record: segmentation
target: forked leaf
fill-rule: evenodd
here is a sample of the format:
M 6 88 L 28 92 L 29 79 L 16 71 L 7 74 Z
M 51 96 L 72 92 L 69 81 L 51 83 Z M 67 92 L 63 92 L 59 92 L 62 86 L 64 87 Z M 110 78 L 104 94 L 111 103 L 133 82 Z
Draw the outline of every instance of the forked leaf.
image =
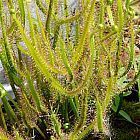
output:
M 96 1 L 94 0 L 91 2 L 91 4 L 87 18 L 85 22 L 85 25 L 84 26 L 82 35 L 79 41 L 79 43 L 77 47 L 75 52 L 74 52 L 72 60 L 73 64 L 73 66 L 75 66 L 80 58 L 81 58 L 81 56 L 83 52 L 86 38 L 86 36 L 89 30 L 90 26 L 90 22 L 87 21 L 91 20 L 93 12 L 94 12 L 95 4 Z
M 29 40 L 23 29 L 22 25 L 21 24 L 16 17 L 14 13 L 13 16 L 13 17 L 15 21 L 17 24 L 22 36 L 22 38 L 24 41 L 26 45 L 26 46 L 28 49 L 30 53 L 30 54 L 34 60 L 37 66 L 41 71 L 44 75 L 47 80 L 50 81 L 51 79 L 52 87 L 53 87 L 59 91 L 64 94 L 65 92 L 64 88 L 62 86 L 57 79 L 53 78 L 50 72 L 49 71 L 48 67 L 45 61 L 42 56 L 41 57 L 39 53 L 38 52 L 37 48 L 34 47 L 34 45 L 33 47 Z
M 65 68 L 66 68 L 68 73 L 70 77 L 70 81 L 72 81 L 73 77 L 73 72 L 72 71 L 69 63 L 68 60 L 65 50 L 66 50 L 65 45 L 65 44 L 61 38 L 59 38 L 60 42 L 60 47 L 61 57 L 63 61 Z

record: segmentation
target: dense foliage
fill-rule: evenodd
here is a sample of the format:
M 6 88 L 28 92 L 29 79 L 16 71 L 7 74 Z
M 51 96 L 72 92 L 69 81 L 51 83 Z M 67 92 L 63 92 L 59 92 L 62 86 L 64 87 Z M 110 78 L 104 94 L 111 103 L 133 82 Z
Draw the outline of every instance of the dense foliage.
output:
M 107 121 L 107 113 L 112 104 L 112 100 L 117 94 L 121 93 L 132 86 L 140 76 L 140 66 L 135 55 L 135 35 L 133 19 L 134 15 L 132 7 L 133 3 L 129 0 L 121 1 L 123 0 L 76 0 L 76 7 L 71 7 L 68 0 L 47 0 L 43 1 L 35 0 L 36 1 L 12 0 L 0 0 L 0 26 L 2 38 L 0 40 L 0 59 L 10 83 L 16 99 L 12 99 L 1 83 L 0 85 L 0 97 L 2 101 L 0 105 L 0 110 L 1 114 L 0 119 L 1 126 L 5 131 L 9 131 L 20 140 L 19 134 L 24 138 L 30 138 L 36 136 L 36 139 L 59 139 L 80 140 L 86 137 L 90 131 L 99 132 L 104 134 L 108 134 L 109 128 Z M 135 70 L 128 83 L 124 81 L 135 64 Z M 128 42 L 125 44 L 126 36 L 126 31 Z M 6 137 L 4 132 L 0 137 Z

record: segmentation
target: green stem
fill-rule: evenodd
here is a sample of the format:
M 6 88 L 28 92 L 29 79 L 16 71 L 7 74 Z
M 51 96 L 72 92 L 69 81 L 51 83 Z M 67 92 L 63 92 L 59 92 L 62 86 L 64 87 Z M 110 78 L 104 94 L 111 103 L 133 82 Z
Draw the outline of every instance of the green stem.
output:
M 50 0 L 48 12 L 46 23 L 46 32 L 47 30 L 50 34 L 50 25 L 52 13 L 53 4 L 54 0 Z
M 0 124 L 5 130 L 6 131 L 7 131 L 7 127 L 4 115 L 2 111 L 2 104 L 0 102 Z
M 96 120 L 97 118 L 97 122 L 98 130 L 99 132 L 103 132 L 104 131 L 103 126 L 103 113 L 102 106 L 100 102 L 98 97 L 96 97 L 96 104 L 97 114 L 96 118 L 97 116 Z
M 87 108 L 88 102 L 87 104 L 88 98 L 88 89 L 84 89 L 83 92 L 83 96 L 81 110 L 80 116 L 78 124 L 77 123 L 74 129 L 74 132 L 71 134 L 70 139 L 71 140 L 75 139 L 76 136 L 77 138 L 77 135 L 83 126 L 86 120 L 87 109 L 89 108 Z
M 42 12 L 42 13 L 46 15 L 47 13 L 47 11 L 43 5 L 40 1 L 41 0 L 36 0 L 36 3 L 38 7 Z

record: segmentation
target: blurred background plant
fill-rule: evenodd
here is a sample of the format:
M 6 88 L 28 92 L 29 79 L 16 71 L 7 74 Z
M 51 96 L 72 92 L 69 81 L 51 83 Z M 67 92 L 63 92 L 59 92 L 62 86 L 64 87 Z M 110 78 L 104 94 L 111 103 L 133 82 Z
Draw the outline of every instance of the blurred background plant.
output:
M 4 1 L 0 0 L 0 23 L 1 27 L 0 52 L 0 59 L 6 75 L 14 94 L 14 100 L 7 92 L 2 84 L 0 84 L 0 96 L 1 100 L 0 111 L 1 112 L 0 121 L 1 126 L 4 130 L 9 132 L 12 136 L 15 135 L 15 127 L 18 137 L 20 134 L 23 138 L 36 139 L 59 139 L 80 140 L 86 138 L 90 132 L 94 132 L 93 139 L 96 133 L 101 135 L 101 139 L 106 139 L 111 136 L 110 125 L 107 121 L 109 117 L 108 113 L 111 107 L 117 113 L 119 113 L 131 123 L 135 123 L 125 111 L 121 110 L 122 104 L 122 97 L 128 95 L 126 92 L 137 82 L 139 87 L 140 83 L 139 78 L 140 73 L 139 52 L 136 55 L 135 37 L 139 29 L 135 29 L 134 18 L 135 20 L 135 14 L 133 7 L 137 2 L 126 0 L 125 1 L 119 0 L 114 1 L 106 0 L 95 1 L 97 0 L 75 1 L 73 8 L 68 0 L 61 1 L 57 0 L 49 0 L 41 1 L 37 0 L 31 1 L 15 0 L 8 0 Z M 114 104 L 112 107 L 113 101 L 114 98 Z M 1 136 L 6 138 L 6 135 Z

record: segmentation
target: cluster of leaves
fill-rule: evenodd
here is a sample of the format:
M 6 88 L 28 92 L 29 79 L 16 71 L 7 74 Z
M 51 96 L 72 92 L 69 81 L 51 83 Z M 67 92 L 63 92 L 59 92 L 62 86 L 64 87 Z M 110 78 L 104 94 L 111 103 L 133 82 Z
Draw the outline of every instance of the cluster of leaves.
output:
M 132 80 L 123 87 L 118 84 L 120 79 L 125 76 L 131 70 L 135 56 L 134 49 L 134 40 L 135 36 L 133 24 L 133 13 L 130 0 L 123 1 L 121 0 L 112 1 L 108 0 L 102 0 L 98 1 L 94 0 L 82 0 L 76 1 L 77 5 L 73 10 L 69 5 L 67 0 L 60 1 L 58 0 L 32 1 L 32 5 L 29 1 L 19 0 L 15 1 L 9 0 L 4 1 L 0 0 L 0 22 L 2 33 L 2 37 L 0 41 L 1 50 L 0 51 L 0 59 L 8 78 L 16 99 L 15 102 L 8 94 L 1 83 L 0 86 L 0 97 L 2 100 L 5 112 L 5 114 L 1 108 L 1 115 L 0 119 L 3 128 L 7 131 L 9 126 L 6 124 L 10 122 L 12 128 L 17 128 L 19 132 L 26 136 L 33 137 L 38 134 L 45 139 L 59 139 L 80 140 L 86 136 L 92 130 L 105 133 L 105 119 L 107 110 L 111 107 L 111 103 L 112 99 L 116 94 L 121 92 L 132 86 L 138 78 L 140 74 L 140 68 L 139 66 Z M 93 119 L 88 118 L 88 108 L 91 106 L 90 101 L 95 100 L 95 118 Z M 126 26 L 128 28 L 130 39 L 126 47 L 124 43 L 123 44 L 125 30 Z M 125 64 L 121 56 L 126 53 L 128 61 Z M 6 97 L 8 97 L 14 106 L 13 108 Z M 121 68 L 124 68 L 124 72 L 120 74 Z M 90 123 L 86 121 L 90 119 Z

